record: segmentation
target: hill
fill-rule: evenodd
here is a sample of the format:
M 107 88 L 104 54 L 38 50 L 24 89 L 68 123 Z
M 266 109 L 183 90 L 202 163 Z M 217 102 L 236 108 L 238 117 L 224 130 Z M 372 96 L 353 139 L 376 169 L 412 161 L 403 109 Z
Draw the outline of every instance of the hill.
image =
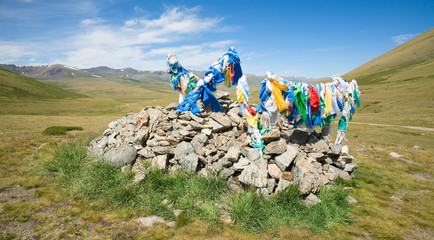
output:
M 430 29 L 411 40 L 368 62 L 344 75 L 348 79 L 356 78 L 362 90 L 362 106 L 356 119 L 361 122 L 382 123 L 386 124 L 403 125 L 423 127 L 434 127 L 434 118 L 432 101 L 434 100 L 433 94 L 434 86 L 434 29 Z
M 367 77 L 374 74 L 378 74 L 390 70 L 399 70 L 395 68 L 402 66 L 407 68 L 410 66 L 434 59 L 434 27 L 409 41 L 393 49 L 386 53 L 379 56 L 344 75 L 350 78 L 355 77 L 361 78 L 362 77 L 366 78 Z
M 43 83 L 31 78 L 24 76 L 3 68 L 0 68 L 0 97 L 10 99 L 64 99 L 88 97 L 81 94 L 75 93 L 53 86 Z

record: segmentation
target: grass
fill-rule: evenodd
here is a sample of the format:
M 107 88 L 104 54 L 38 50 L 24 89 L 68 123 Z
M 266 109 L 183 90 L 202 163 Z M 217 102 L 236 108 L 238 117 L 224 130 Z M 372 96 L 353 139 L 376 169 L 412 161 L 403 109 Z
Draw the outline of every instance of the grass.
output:
M 28 77 L 23 76 L 3 68 L 0 68 L 0 97 L 11 99 L 66 99 L 83 98 L 88 97 L 81 94 L 70 92 L 66 90 L 53 86 L 43 83 Z
M 52 126 L 47 128 L 41 133 L 44 135 L 65 135 L 67 131 L 82 130 L 84 129 L 82 127 L 70 126 Z
M 45 168 L 52 173 L 64 192 L 96 209 L 120 210 L 155 214 L 169 220 L 176 220 L 172 210 L 178 209 L 183 210 L 183 214 L 176 218 L 178 228 L 184 226 L 191 222 L 191 217 L 199 218 L 213 224 L 221 225 L 220 210 L 216 205 L 223 205 L 230 206 L 235 225 L 246 231 L 253 232 L 262 232 L 272 229 L 276 229 L 283 225 L 308 226 L 313 232 L 319 232 L 330 229 L 337 224 L 351 223 L 348 213 L 349 208 L 346 199 L 347 194 L 339 184 L 334 188 L 324 188 L 318 195 L 324 202 L 311 208 L 306 207 L 298 190 L 298 186 L 293 186 L 278 194 L 271 200 L 266 199 L 253 191 L 241 192 L 235 195 L 230 194 L 226 185 L 226 181 L 217 177 L 206 177 L 180 172 L 170 175 L 165 171 L 157 169 L 150 169 L 150 172 L 144 180 L 137 184 L 132 184 L 133 174 L 129 171 L 125 172 L 102 161 L 96 161 L 86 156 L 85 145 L 74 143 L 59 148 L 52 159 L 45 163 Z M 169 204 L 163 204 L 164 199 L 168 200 Z

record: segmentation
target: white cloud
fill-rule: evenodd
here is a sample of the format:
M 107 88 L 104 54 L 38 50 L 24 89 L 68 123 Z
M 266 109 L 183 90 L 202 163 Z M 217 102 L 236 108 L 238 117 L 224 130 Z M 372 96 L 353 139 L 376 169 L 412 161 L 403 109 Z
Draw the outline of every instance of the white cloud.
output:
M 67 37 L 53 38 L 45 42 L 22 43 L 12 42 L 0 42 L 0 62 L 11 63 L 36 62 L 59 63 L 80 68 L 86 68 L 98 66 L 107 66 L 116 68 L 131 67 L 141 70 L 161 70 L 166 68 L 165 60 L 168 52 L 176 53 L 184 67 L 205 70 L 224 53 L 233 41 L 229 40 L 209 40 L 208 34 L 214 34 L 223 18 L 212 18 L 200 16 L 199 8 L 178 8 L 174 7 L 169 8 L 158 17 L 154 19 L 144 17 L 127 19 L 117 23 L 96 17 L 83 19 L 79 22 L 78 32 Z
M 402 34 L 397 36 L 393 36 L 391 39 L 398 45 L 400 45 L 415 37 L 419 35 L 421 33 L 418 33 L 414 34 Z

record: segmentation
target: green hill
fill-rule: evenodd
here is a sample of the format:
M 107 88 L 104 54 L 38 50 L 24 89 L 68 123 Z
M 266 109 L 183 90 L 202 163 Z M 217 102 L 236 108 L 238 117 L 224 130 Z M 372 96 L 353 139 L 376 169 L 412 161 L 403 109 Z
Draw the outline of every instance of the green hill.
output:
M 87 96 L 81 94 L 75 93 L 53 86 L 43 83 L 31 78 L 23 76 L 9 70 L 0 67 L 0 97 L 10 99 L 33 99 L 37 100 L 52 99 L 67 99 L 87 97 Z
M 376 58 L 357 68 L 344 75 L 344 77 L 350 80 L 354 78 L 358 81 L 362 92 L 362 107 L 356 116 L 355 121 L 364 122 L 425 127 L 434 127 L 434 107 L 432 103 L 434 99 L 434 29 L 430 29 L 417 37 Z

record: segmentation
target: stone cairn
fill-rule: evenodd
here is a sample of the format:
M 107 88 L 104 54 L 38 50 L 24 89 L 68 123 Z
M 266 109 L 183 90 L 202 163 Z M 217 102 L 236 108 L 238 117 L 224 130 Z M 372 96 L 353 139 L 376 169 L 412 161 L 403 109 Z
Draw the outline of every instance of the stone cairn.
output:
M 218 91 L 216 95 L 223 108 L 224 112 L 213 112 L 198 103 L 203 114 L 199 116 L 186 112 L 180 113 L 175 110 L 178 104 L 174 103 L 170 104 L 165 108 L 159 107 L 146 107 L 138 113 L 130 113 L 121 119 L 111 122 L 103 134 L 92 141 L 88 149 L 92 155 L 100 158 L 117 167 L 131 166 L 131 170 L 135 175 L 134 181 L 138 182 L 145 179 L 150 167 L 165 169 L 170 173 L 177 171 L 183 171 L 200 174 L 205 176 L 217 175 L 227 180 L 231 189 L 236 191 L 251 186 L 255 187 L 257 192 L 266 196 L 283 190 L 292 184 L 298 184 L 300 192 L 306 196 L 319 191 L 321 187 L 332 182 L 338 177 L 348 180 L 354 177 L 357 164 L 352 162 L 353 157 L 348 154 L 348 147 L 331 143 L 327 137 L 322 137 L 320 133 L 299 129 L 294 129 L 292 125 L 282 118 L 277 122 L 276 127 L 263 135 L 263 139 L 266 147 L 263 154 L 249 144 L 250 137 L 247 131 L 248 126 L 245 120 L 239 114 L 240 110 L 239 105 L 229 98 L 229 93 Z

